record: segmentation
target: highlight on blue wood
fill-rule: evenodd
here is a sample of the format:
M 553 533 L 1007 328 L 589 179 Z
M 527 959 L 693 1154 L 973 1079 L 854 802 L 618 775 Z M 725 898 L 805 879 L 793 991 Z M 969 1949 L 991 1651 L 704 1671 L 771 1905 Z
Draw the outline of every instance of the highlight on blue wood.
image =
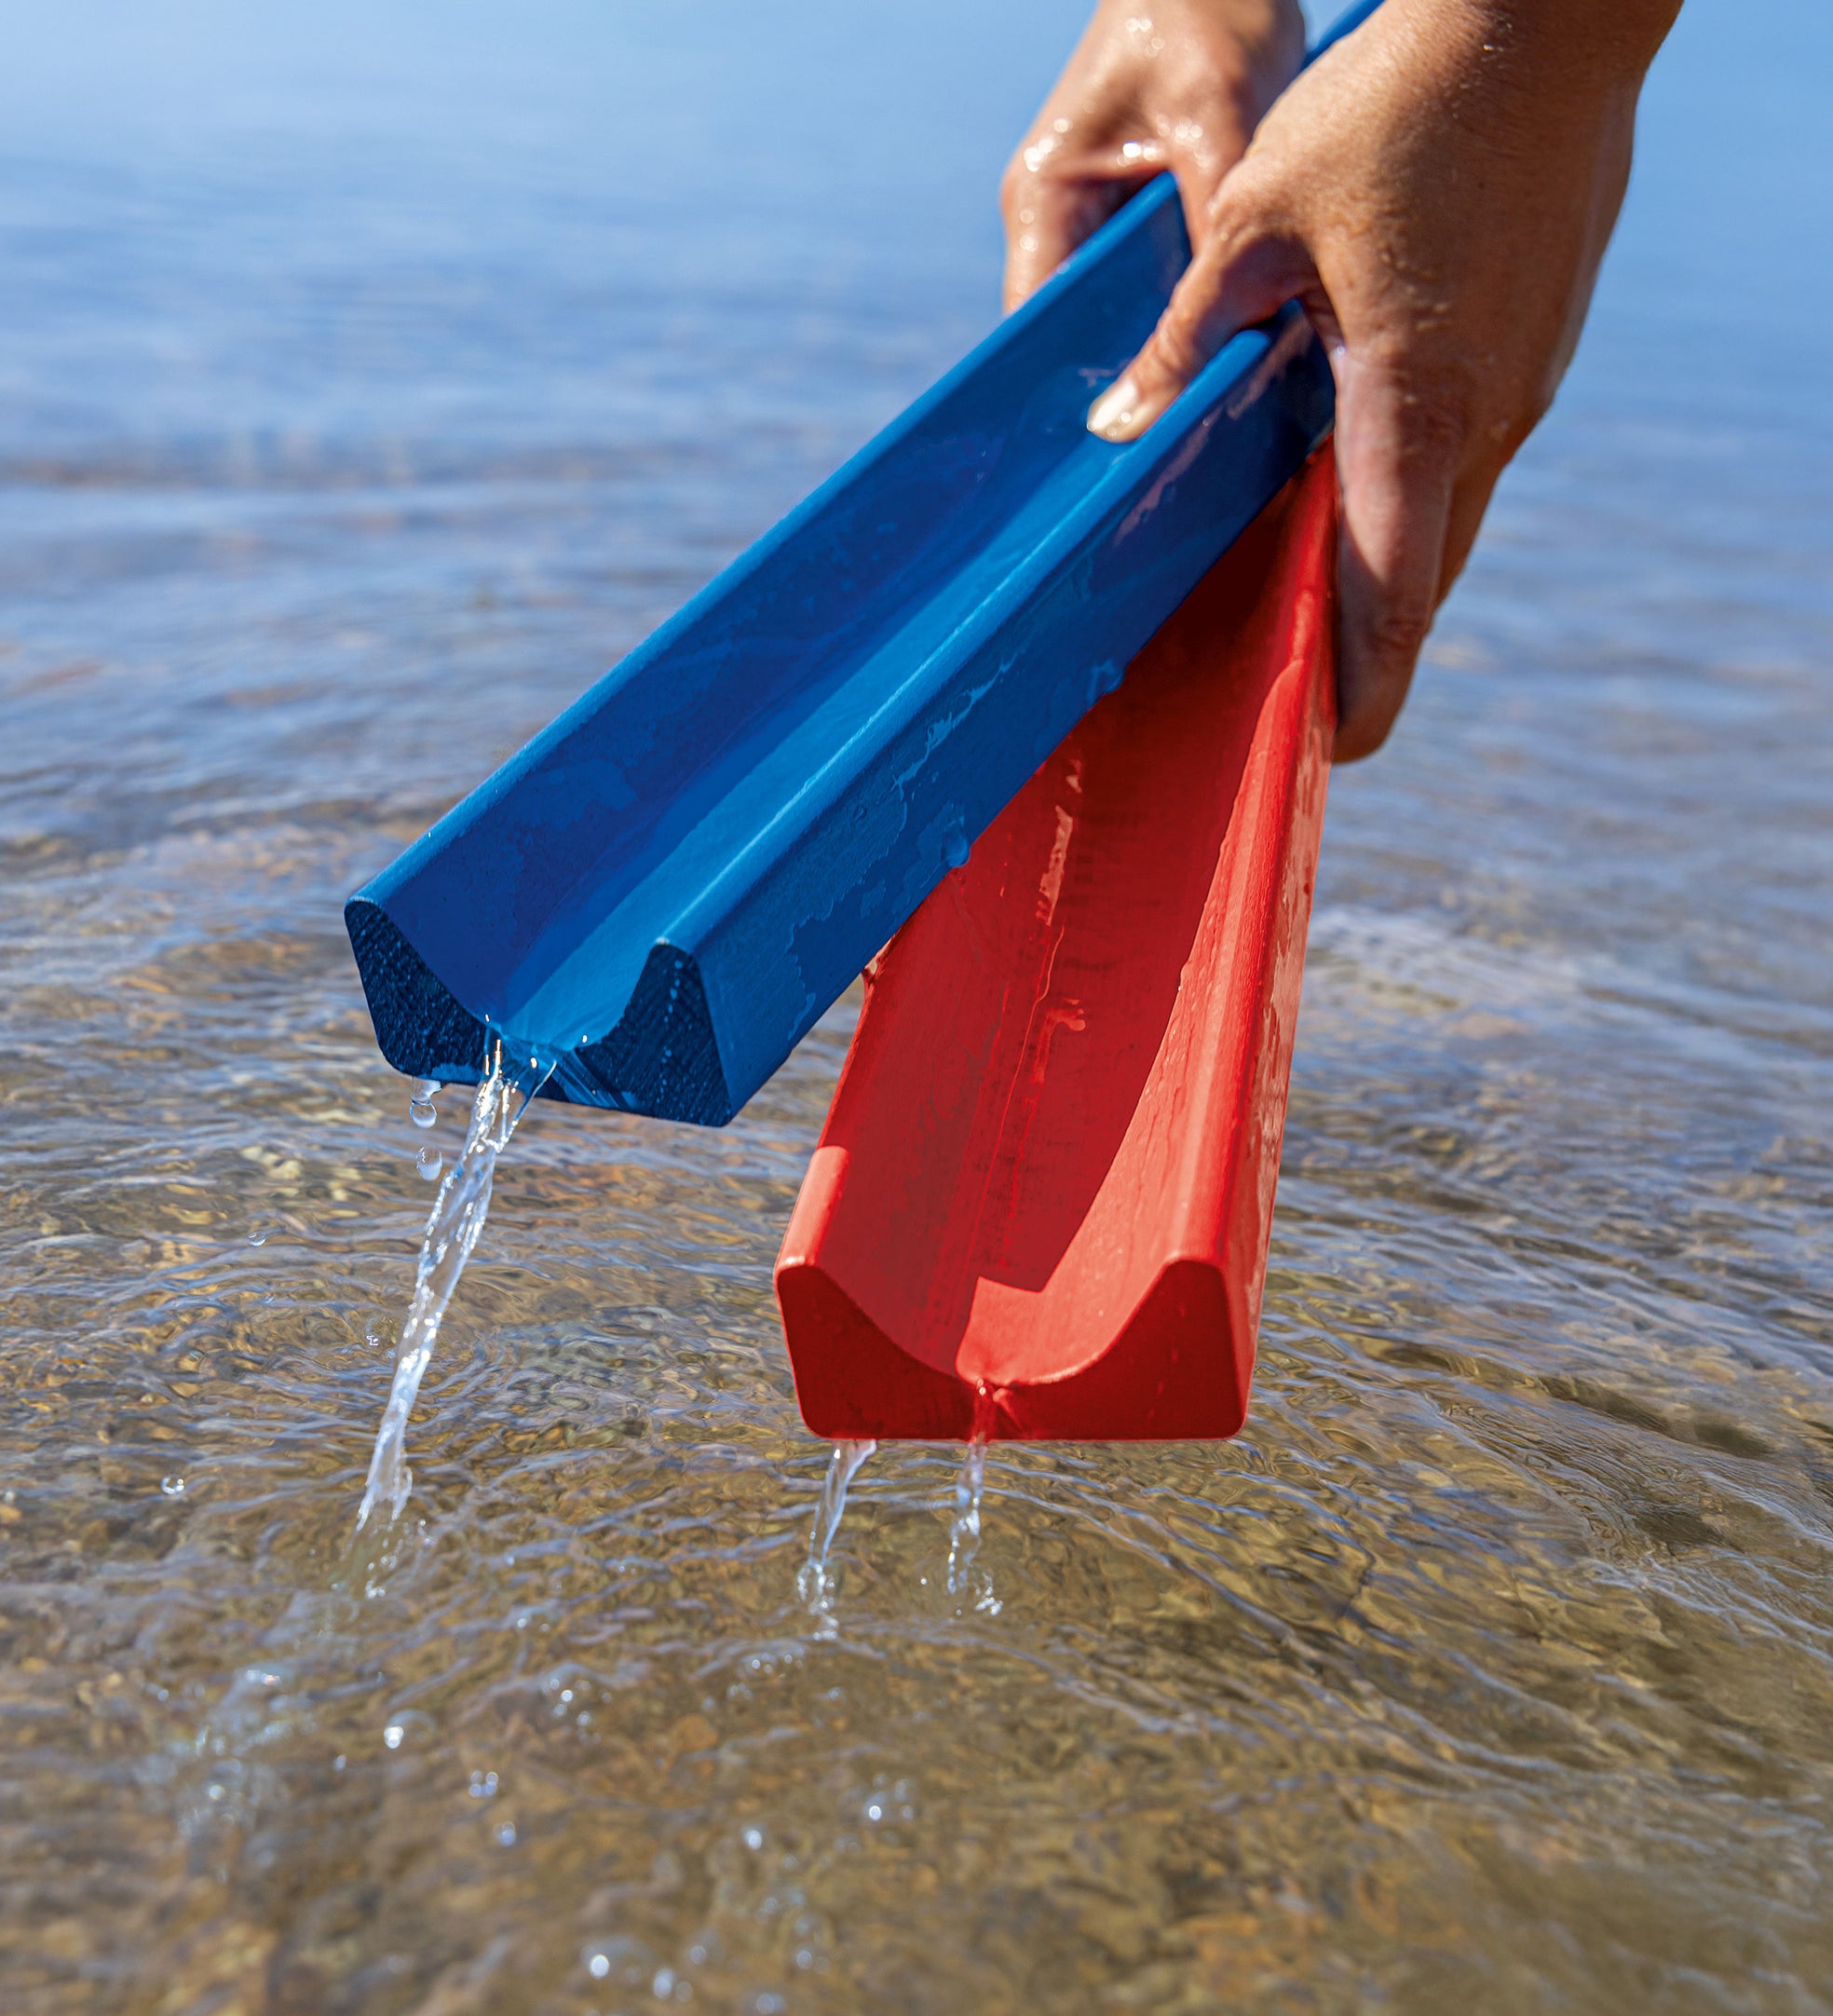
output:
M 1141 441 L 1115 446 L 1087 433 L 1086 408 L 1147 339 L 1189 255 L 1174 184 L 1164 176 L 1131 202 L 982 346 L 346 904 L 346 922 L 381 1050 L 398 1070 L 436 1080 L 476 1081 L 491 1029 L 554 1065 L 545 1097 L 715 1125 L 733 1116 L 968 848 L 1330 429 L 1333 387 L 1319 340 L 1296 306 L 1229 344 Z

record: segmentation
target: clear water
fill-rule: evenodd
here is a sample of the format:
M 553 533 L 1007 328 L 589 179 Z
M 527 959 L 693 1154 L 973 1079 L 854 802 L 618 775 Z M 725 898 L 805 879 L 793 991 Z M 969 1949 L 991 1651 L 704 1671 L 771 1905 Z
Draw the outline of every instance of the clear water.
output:
M 534 1057 L 517 1057 L 498 1040 L 473 1097 L 469 1125 L 459 1157 L 441 1184 L 422 1241 L 412 1298 L 401 1329 L 394 1373 L 356 1521 L 360 1530 L 386 1505 L 390 1521 L 400 1518 L 413 1486 L 405 1451 L 408 1423 L 445 1314 L 487 1222 L 496 1163 L 533 1097 L 553 1068 Z M 424 1148 L 415 1158 L 423 1178 L 438 1174 L 439 1157 Z
M 969 1592 L 945 1587 L 960 1449 L 882 1448 L 851 1485 L 825 1618 L 796 1591 L 831 1452 L 798 1427 L 767 1270 L 846 1042 L 843 1003 L 733 1129 L 710 1135 L 543 1107 L 520 1130 L 411 1418 L 414 1486 L 375 1597 L 350 1539 L 429 1202 L 414 1157 L 463 1144 L 455 1094 L 423 1131 L 371 1044 L 338 902 L 959 352 L 993 313 L 998 161 L 1076 30 L 1067 5 L 747 7 L 221 6 L 7 7 L 0 95 L 0 2003 L 10 2012 L 412 2012 L 860 2011 L 1811 2011 L 1833 1982 L 1833 424 L 1826 21 L 1818 8 L 1695 0 L 1652 90 L 1639 184 L 1574 379 L 1505 489 L 1392 752 L 1333 787 L 1253 1418 L 1229 1448 L 995 1449 Z
M 797 1589 L 813 1613 L 825 1616 L 831 1614 L 839 1578 L 829 1561 L 845 1510 L 849 1490 L 856 1475 L 878 1446 L 868 1439 L 835 1443 L 813 1519 L 807 1560 L 797 1577 Z
M 977 1435 L 966 1444 L 955 1490 L 955 1511 L 949 1527 L 949 1551 L 944 1587 L 952 1596 L 966 1595 L 971 1587 L 971 1572 L 980 1548 L 988 1443 Z M 982 1605 L 990 1595 L 990 1585 Z

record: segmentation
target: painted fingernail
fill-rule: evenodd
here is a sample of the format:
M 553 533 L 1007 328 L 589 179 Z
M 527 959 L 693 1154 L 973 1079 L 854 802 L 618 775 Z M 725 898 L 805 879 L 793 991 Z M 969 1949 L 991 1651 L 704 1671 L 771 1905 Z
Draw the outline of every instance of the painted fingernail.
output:
M 1087 415 L 1086 426 L 1090 431 L 1111 442 L 1130 440 L 1135 431 L 1139 393 L 1136 383 L 1130 375 L 1120 379 L 1093 402 Z

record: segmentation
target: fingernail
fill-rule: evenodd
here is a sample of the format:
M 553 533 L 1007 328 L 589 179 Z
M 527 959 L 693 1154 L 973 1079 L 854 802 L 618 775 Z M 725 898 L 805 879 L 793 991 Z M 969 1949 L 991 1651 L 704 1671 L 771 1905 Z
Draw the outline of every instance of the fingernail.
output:
M 1130 375 L 1120 379 L 1093 402 L 1087 415 L 1086 426 L 1090 431 L 1110 442 L 1121 442 L 1131 439 L 1137 430 L 1135 425 L 1139 397 L 1138 386 Z

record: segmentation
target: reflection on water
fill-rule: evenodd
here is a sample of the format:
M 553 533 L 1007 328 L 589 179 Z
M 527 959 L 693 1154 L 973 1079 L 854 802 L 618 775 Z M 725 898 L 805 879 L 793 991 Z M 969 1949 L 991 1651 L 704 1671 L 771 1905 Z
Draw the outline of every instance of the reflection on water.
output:
M 726 208 L 664 146 L 696 28 L 645 10 L 657 67 L 618 65 L 616 9 L 572 15 L 552 49 L 554 151 L 449 120 L 460 55 L 494 49 L 483 11 L 449 10 L 425 101 L 403 89 L 386 146 L 323 79 L 293 109 L 315 147 L 210 128 L 201 86 L 180 141 L 8 137 L 0 230 L 8 340 L 0 368 L 0 2001 L 40 2012 L 781 2011 L 1804 2011 L 1833 1976 L 1833 835 L 1826 666 L 1833 661 L 1831 318 L 1802 271 L 1783 334 L 1759 335 L 1743 267 L 1833 176 L 1793 175 L 1734 232 L 1642 200 L 1571 388 L 1505 493 L 1392 751 L 1333 786 L 1252 1420 L 1229 1447 L 1000 1448 L 969 1588 L 946 1586 L 960 1449 L 885 1447 L 852 1482 L 825 1614 L 797 1594 L 830 1452 L 798 1427 L 768 1268 L 849 1033 L 843 1003 L 733 1129 L 713 1134 L 553 1108 L 523 1127 L 414 1412 L 414 1485 L 374 1597 L 349 1539 L 428 1205 L 415 1154 L 461 1152 L 457 1099 L 422 1128 L 371 1042 L 339 903 L 963 346 L 992 300 L 992 170 L 1070 29 L 1012 9 L 1048 48 L 998 105 L 918 8 L 835 56 L 963 123 L 955 169 L 893 127 L 833 208 L 768 184 L 761 141 Z M 1826 64 L 1697 0 L 1643 159 L 1707 205 L 1818 129 L 1778 116 L 1732 150 L 1733 77 L 1791 89 Z M 633 128 L 596 143 L 572 75 L 597 64 Z M 813 73 L 763 96 L 823 131 Z M 520 92 L 541 38 L 504 46 Z

